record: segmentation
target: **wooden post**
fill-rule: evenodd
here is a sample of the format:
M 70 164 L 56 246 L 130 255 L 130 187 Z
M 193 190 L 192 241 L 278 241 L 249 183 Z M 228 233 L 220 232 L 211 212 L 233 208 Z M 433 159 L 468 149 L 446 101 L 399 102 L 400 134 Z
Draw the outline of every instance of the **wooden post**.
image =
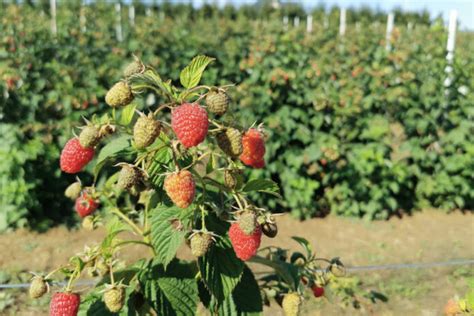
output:
M 311 33 L 313 29 L 313 17 L 312 15 L 308 15 L 307 18 L 306 25 L 306 29 L 307 33 Z
M 389 13 L 388 16 L 387 20 L 386 37 L 386 50 L 389 51 L 391 50 L 391 36 L 393 31 L 394 25 L 394 13 Z
M 340 17 L 339 34 L 340 36 L 344 36 L 346 31 L 346 9 L 342 8 L 340 12 Z
M 121 8 L 121 4 L 120 3 L 116 3 L 115 5 L 116 17 L 116 37 L 119 42 L 122 42 L 123 38 L 122 27 Z
M 50 0 L 51 21 L 51 30 L 54 36 L 57 36 L 57 22 L 56 17 L 57 13 L 56 0 Z

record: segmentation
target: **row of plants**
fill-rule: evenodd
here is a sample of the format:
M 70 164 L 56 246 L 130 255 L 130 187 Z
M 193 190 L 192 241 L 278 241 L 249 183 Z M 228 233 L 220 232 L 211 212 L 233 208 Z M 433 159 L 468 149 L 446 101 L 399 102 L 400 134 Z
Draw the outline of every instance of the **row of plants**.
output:
M 253 177 L 268 176 L 281 185 L 283 198 L 257 197 L 261 204 L 279 211 L 290 210 L 301 219 L 329 213 L 374 219 L 388 217 L 421 208 L 472 209 L 474 196 L 472 172 L 473 86 L 472 33 L 458 33 L 455 58 L 448 74 L 445 47 L 447 32 L 441 24 L 408 29 L 404 26 L 395 28 L 391 40 L 391 50 L 386 50 L 384 27 L 364 22 L 359 28 L 349 27 L 346 36 L 338 37 L 338 17 L 331 17 L 327 26 L 316 20 L 312 34 L 306 34 L 303 26 L 285 31 L 280 18 L 250 20 L 242 16 L 232 21 L 218 16 L 187 19 L 180 17 L 137 14 L 134 28 L 129 24 L 124 10 L 123 17 L 125 40 L 116 42 L 114 26 L 115 12 L 110 4 L 100 3 L 82 9 L 87 21 L 87 30 L 82 30 L 75 11 L 62 4 L 58 10 L 58 36 L 51 35 L 49 17 L 37 7 L 6 5 L 1 22 L 0 73 L 1 129 L 9 132 L 1 133 L 2 193 L 2 229 L 28 224 L 43 230 L 53 223 L 71 221 L 70 204 L 61 192 L 72 179 L 56 171 L 60 150 L 81 117 L 105 111 L 105 92 L 120 75 L 125 59 L 136 53 L 146 62 L 155 65 L 157 71 L 177 79 L 180 70 L 194 55 L 205 54 L 216 58 L 215 66 L 203 75 L 203 82 L 214 82 L 221 86 L 241 82 L 228 93 L 240 110 L 235 117 L 247 122 L 263 122 L 273 140 L 266 150 L 267 169 L 250 172 Z M 137 102 L 142 109 L 162 100 L 159 96 L 150 96 Z M 93 170 L 88 170 L 80 179 L 86 181 L 93 177 Z

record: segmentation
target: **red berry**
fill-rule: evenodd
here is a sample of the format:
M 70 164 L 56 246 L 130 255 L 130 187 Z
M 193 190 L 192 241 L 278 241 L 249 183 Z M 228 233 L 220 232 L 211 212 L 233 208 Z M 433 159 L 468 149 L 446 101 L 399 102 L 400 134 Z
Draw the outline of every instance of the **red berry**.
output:
M 53 295 L 50 304 L 50 316 L 75 316 L 77 315 L 80 303 L 80 298 L 79 294 L 73 293 L 68 293 L 58 292 Z
M 83 191 L 80 196 L 76 199 L 75 204 L 75 208 L 80 217 L 84 218 L 85 217 L 91 214 L 97 209 L 99 205 L 93 197 L 86 192 Z
M 60 160 L 60 166 L 61 170 L 67 173 L 77 173 L 83 169 L 93 158 L 94 154 L 94 148 L 84 148 L 80 143 L 78 138 L 73 138 L 68 141 L 65 145 L 61 153 Z
M 173 130 L 184 147 L 188 148 L 199 145 L 205 138 L 207 134 L 209 122 L 208 121 L 208 115 L 205 109 L 196 103 L 191 104 L 189 103 L 185 103 L 173 109 L 172 114 L 171 122 Z
M 164 188 L 167 194 L 176 206 L 183 208 L 187 208 L 193 201 L 195 194 L 195 183 L 191 173 L 187 170 L 181 170 L 181 171 L 171 174 L 167 176 L 164 182 Z
M 325 291 L 324 287 L 320 287 L 316 285 L 313 285 L 311 289 L 312 289 L 313 293 L 314 296 L 318 298 L 319 297 L 323 296 Z
M 253 257 L 256 253 L 260 245 L 261 241 L 262 232 L 260 226 L 257 226 L 255 230 L 249 235 L 245 234 L 240 228 L 238 223 L 233 223 L 229 230 L 229 236 L 234 250 L 238 258 L 244 261 L 246 261 Z
M 263 168 L 265 165 L 264 157 L 265 151 L 265 143 L 262 134 L 256 129 L 249 129 L 242 138 L 243 151 L 239 159 L 246 165 L 250 166 L 254 168 Z

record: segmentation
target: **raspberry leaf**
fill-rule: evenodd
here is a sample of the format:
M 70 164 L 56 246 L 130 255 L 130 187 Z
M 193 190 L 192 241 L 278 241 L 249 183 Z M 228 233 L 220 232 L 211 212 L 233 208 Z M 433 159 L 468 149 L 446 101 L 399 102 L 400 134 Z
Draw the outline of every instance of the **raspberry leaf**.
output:
M 208 289 L 219 302 L 224 301 L 232 292 L 240 280 L 244 265 L 236 256 L 228 239 L 220 238 L 212 248 L 208 252 L 206 255 L 198 259 L 199 269 L 204 282 Z
M 136 107 L 137 107 L 137 103 L 135 102 L 130 103 L 130 104 L 123 108 L 123 110 L 121 111 L 119 123 L 121 125 L 126 126 L 130 124 L 134 116 Z
M 180 262 L 177 260 L 173 260 L 165 271 L 163 265 L 155 261 L 145 270 L 139 275 L 139 279 L 145 298 L 152 308 L 160 315 L 166 316 L 169 315 L 196 315 L 198 299 L 198 288 L 197 283 L 194 277 L 195 273 L 194 265 Z
M 113 158 L 115 158 L 128 151 L 131 147 L 130 141 L 131 137 L 129 135 L 125 135 L 113 139 L 106 145 L 102 148 L 98 156 L 96 164 L 94 168 L 94 174 L 96 178 L 100 171 L 107 161 Z
M 180 75 L 180 81 L 183 87 L 189 89 L 194 87 L 198 85 L 204 71 L 208 64 L 212 62 L 215 59 L 213 58 L 201 55 L 194 58 L 182 71 Z
M 184 210 L 177 207 L 170 207 L 163 205 L 158 205 L 152 212 L 152 216 L 151 221 L 152 225 L 151 236 L 151 242 L 157 254 L 155 258 L 158 262 L 162 263 L 165 269 L 167 266 L 173 259 L 178 249 L 185 240 L 186 230 L 184 225 L 189 221 L 189 216 L 192 215 L 192 210 Z
M 281 198 L 281 196 L 279 193 L 279 188 L 277 184 L 273 181 L 268 179 L 253 179 L 246 183 L 244 187 L 242 189 L 243 192 L 248 192 L 257 191 L 263 193 L 265 193 L 276 196 L 276 197 Z

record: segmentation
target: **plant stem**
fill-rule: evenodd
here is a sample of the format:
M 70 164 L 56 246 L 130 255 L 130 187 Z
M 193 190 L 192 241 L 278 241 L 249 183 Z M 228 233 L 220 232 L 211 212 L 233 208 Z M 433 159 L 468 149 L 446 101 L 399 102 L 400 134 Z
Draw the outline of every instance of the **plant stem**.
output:
M 116 214 L 129 224 L 135 231 L 137 233 L 142 236 L 144 235 L 142 229 L 141 229 L 131 220 L 117 208 L 113 208 L 115 209 L 112 209 L 112 213 Z

